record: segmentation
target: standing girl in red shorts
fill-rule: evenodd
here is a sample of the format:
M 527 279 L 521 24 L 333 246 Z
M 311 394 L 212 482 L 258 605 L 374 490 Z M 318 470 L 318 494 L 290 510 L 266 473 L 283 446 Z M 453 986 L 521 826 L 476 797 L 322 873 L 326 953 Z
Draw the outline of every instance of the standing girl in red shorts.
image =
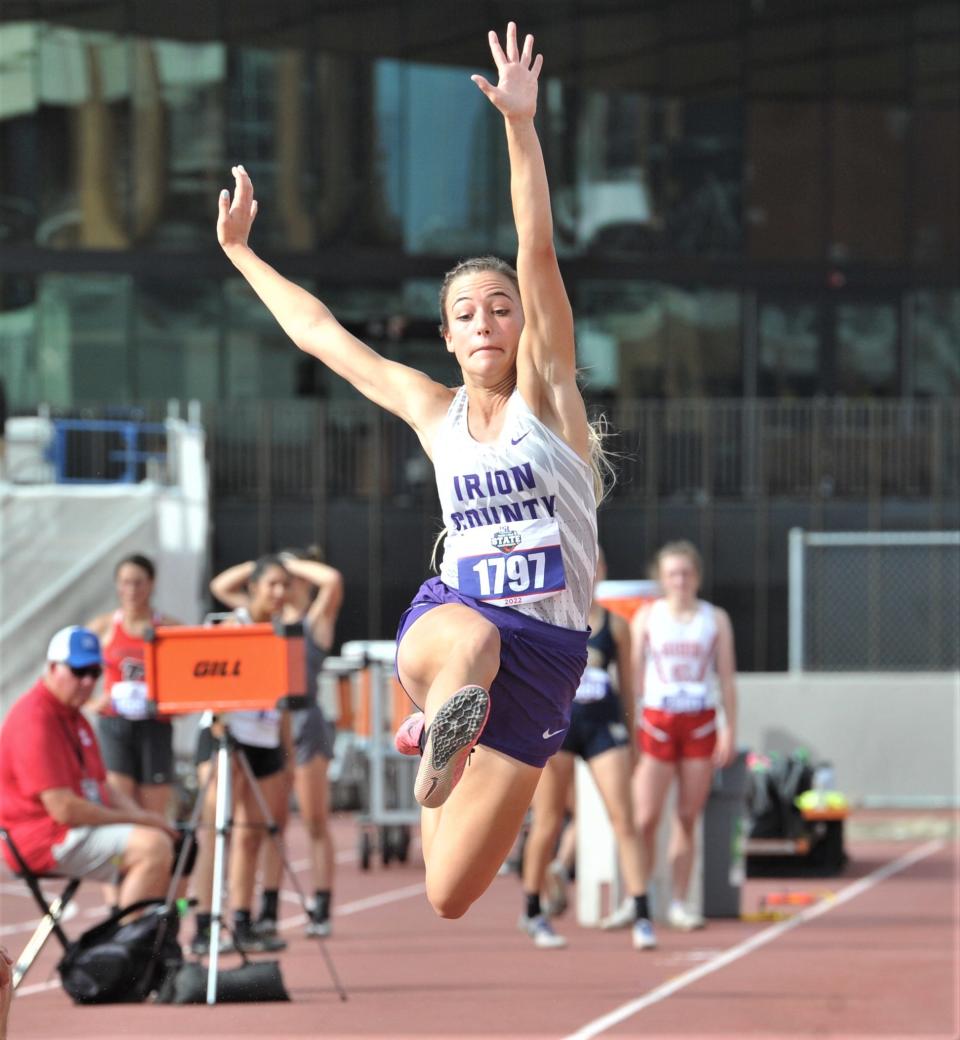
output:
M 723 767 L 731 761 L 735 745 L 737 703 L 733 630 L 727 612 L 697 598 L 703 569 L 699 553 L 690 542 L 678 541 L 666 544 L 657 554 L 655 571 L 664 596 L 636 614 L 631 624 L 634 667 L 638 704 L 643 706 L 636 733 L 642 756 L 634 780 L 635 805 L 644 856 L 645 878 L 648 882 L 653 871 L 659 820 L 672 782 L 678 783 L 676 814 L 670 848 L 672 891 L 666 917 L 672 927 L 687 930 L 703 926 L 703 919 L 685 906 L 694 854 L 695 828 L 709 793 L 714 767 Z M 723 719 L 717 717 L 718 700 L 722 701 Z

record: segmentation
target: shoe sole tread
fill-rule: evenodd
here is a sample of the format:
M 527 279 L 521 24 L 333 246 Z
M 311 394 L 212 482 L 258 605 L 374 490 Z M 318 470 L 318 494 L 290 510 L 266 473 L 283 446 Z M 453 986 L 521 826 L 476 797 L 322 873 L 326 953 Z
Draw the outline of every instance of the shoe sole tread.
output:
M 445 802 L 462 772 L 460 755 L 463 761 L 481 734 L 489 713 L 489 694 L 479 686 L 469 686 L 457 692 L 440 708 L 427 732 L 423 756 L 415 783 L 414 794 L 418 803 L 428 808 L 438 807 Z

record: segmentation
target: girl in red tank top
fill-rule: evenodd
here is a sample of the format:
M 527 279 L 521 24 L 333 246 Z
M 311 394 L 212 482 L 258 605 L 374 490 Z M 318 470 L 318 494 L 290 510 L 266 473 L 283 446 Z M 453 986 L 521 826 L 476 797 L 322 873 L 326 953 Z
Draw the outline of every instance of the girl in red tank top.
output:
M 144 635 L 148 628 L 179 623 L 173 619 L 155 612 L 151 603 L 155 579 L 155 566 L 146 556 L 134 555 L 122 559 L 115 569 L 115 585 L 119 608 L 95 618 L 87 624 L 101 638 L 104 666 L 104 692 L 90 704 L 100 717 L 99 731 L 100 741 L 110 780 L 137 802 L 152 811 L 165 812 L 170 799 L 172 750 L 169 720 L 148 719 L 146 688 L 144 678 Z
M 123 611 L 118 609 L 112 616 L 110 629 L 102 645 L 104 673 L 104 702 L 100 710 L 101 714 L 122 716 L 128 718 L 146 718 L 146 696 L 144 668 L 144 639 L 127 631 L 123 622 Z M 164 620 L 158 615 L 152 615 L 151 624 L 161 624 Z
M 644 703 L 639 733 L 642 754 L 634 779 L 636 818 L 644 848 L 647 880 L 653 871 L 659 823 L 671 785 L 676 782 L 677 793 L 671 842 L 671 899 L 666 911 L 668 924 L 686 931 L 703 925 L 703 916 L 686 905 L 694 854 L 695 828 L 709 793 L 714 768 L 728 765 L 734 755 L 737 706 L 733 630 L 727 613 L 718 607 L 705 605 L 698 598 L 703 565 L 698 551 L 690 542 L 678 541 L 666 544 L 656 556 L 656 577 L 664 594 L 663 599 L 641 609 L 631 621 L 635 690 Z M 723 709 L 723 723 L 718 732 L 711 687 L 703 681 L 711 668 L 715 673 Z M 663 643 L 664 627 L 671 635 Z M 647 656 L 653 656 L 652 666 L 647 668 Z

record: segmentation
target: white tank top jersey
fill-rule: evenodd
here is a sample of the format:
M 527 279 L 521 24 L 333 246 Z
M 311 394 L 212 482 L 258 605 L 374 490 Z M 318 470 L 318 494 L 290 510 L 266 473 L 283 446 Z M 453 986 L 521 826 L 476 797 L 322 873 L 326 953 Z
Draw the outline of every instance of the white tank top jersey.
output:
M 715 708 L 717 703 L 716 653 L 718 634 L 713 605 L 700 600 L 694 618 L 685 623 L 676 619 L 663 598 L 653 603 L 647 615 L 643 707 L 676 713 L 701 711 Z
M 581 631 L 586 630 L 598 556 L 596 510 L 592 468 L 535 416 L 516 389 L 511 396 L 500 437 L 492 443 L 477 443 L 467 429 L 467 390 L 459 388 L 434 441 L 433 459 L 446 534 L 440 576 L 446 585 L 490 604 L 510 607 L 550 624 Z
M 280 711 L 271 709 L 269 710 L 247 710 L 224 713 L 223 718 L 232 737 L 239 742 L 251 746 L 263 748 L 277 748 L 281 745 L 280 728 Z M 242 624 L 254 624 L 246 608 L 241 607 L 234 611 L 234 617 Z M 200 728 L 208 728 L 212 725 L 213 713 L 205 712 L 201 717 Z

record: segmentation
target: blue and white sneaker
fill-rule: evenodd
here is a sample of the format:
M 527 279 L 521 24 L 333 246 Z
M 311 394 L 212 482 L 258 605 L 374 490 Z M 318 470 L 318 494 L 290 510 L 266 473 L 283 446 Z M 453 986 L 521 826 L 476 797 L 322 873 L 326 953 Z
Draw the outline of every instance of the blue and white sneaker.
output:
M 640 918 L 634 921 L 632 931 L 632 941 L 634 949 L 639 950 L 651 950 L 657 948 L 657 940 L 651 921 L 645 918 Z
M 522 914 L 518 923 L 518 927 L 532 938 L 535 946 L 542 949 L 562 949 L 568 945 L 566 939 L 555 932 L 548 918 L 541 914 L 531 918 Z

